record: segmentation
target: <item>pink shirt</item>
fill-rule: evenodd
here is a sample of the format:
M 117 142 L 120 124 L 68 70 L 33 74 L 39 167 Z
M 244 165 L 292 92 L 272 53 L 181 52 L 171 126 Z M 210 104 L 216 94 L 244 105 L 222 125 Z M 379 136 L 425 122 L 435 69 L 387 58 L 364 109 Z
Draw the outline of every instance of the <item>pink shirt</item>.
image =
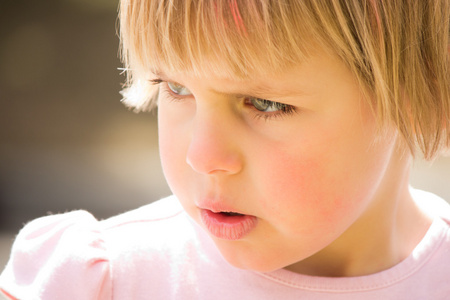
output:
M 13 246 L 11 258 L 0 278 L 0 288 L 19 299 L 71 300 L 104 299 L 253 299 L 399 299 L 450 299 L 450 206 L 441 199 L 429 193 L 414 191 L 415 200 L 436 217 L 426 235 L 408 258 L 392 268 L 376 274 L 358 277 L 338 278 L 312 277 L 293 273 L 283 269 L 268 273 L 262 273 L 234 268 L 223 259 L 208 236 L 186 214 L 173 196 L 124 214 L 100 222 L 83 210 L 41 218 L 31 222 L 21 231 Z

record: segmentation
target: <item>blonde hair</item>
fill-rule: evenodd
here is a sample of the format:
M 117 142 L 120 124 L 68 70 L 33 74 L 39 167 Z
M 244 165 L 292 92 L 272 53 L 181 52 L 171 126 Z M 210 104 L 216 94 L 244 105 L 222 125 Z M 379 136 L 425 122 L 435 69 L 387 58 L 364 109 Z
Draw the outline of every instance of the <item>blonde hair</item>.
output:
M 418 147 L 426 159 L 431 159 L 441 151 L 450 147 L 450 133 L 449 72 L 450 60 L 449 36 L 450 0 L 411 1 L 371 0 L 160 0 L 120 0 L 120 30 L 122 57 L 127 74 L 127 82 L 123 92 L 125 102 L 139 110 L 151 109 L 157 90 L 148 82 L 150 74 L 162 69 L 170 71 L 189 72 L 195 75 L 213 74 L 217 76 L 245 78 L 270 72 L 280 72 L 287 67 L 299 63 L 320 47 L 338 55 L 354 73 L 364 91 L 373 99 L 373 108 L 382 126 L 395 125 L 413 155 Z

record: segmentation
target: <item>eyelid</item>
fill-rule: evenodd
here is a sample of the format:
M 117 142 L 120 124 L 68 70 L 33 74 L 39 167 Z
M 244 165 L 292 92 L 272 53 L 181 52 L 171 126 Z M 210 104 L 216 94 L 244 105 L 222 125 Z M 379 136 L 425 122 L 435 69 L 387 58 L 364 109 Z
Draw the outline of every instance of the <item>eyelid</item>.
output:
M 253 115 L 255 119 L 262 119 L 265 121 L 278 119 L 286 117 L 294 114 L 298 112 L 298 110 L 295 106 L 280 102 L 271 100 L 263 99 L 265 98 L 246 97 L 245 100 L 246 104 L 250 107 L 252 107 Z M 270 102 L 270 106 L 275 107 L 283 107 L 275 111 L 270 112 L 258 110 L 251 100 L 256 99 L 264 101 Z
M 157 85 L 161 83 L 165 82 L 165 81 L 159 78 L 154 78 L 156 79 L 150 79 L 149 82 L 153 85 Z
M 250 103 L 252 99 L 264 101 L 272 103 L 270 105 L 272 106 L 283 105 L 287 107 L 293 107 L 295 106 L 281 101 L 268 99 L 259 97 L 245 96 L 243 97 L 245 100 L 246 101 L 250 101 Z
M 169 84 L 177 85 L 187 90 L 190 90 L 187 87 L 175 81 L 165 80 L 164 80 L 160 78 L 156 78 L 154 79 L 150 79 L 149 82 L 153 85 L 157 85 L 162 83 Z

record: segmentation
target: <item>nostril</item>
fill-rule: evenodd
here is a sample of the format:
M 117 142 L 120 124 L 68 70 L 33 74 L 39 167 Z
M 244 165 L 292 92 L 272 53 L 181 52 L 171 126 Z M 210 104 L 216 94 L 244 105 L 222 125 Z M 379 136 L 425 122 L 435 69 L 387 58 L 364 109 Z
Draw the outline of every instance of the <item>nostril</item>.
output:
M 226 157 L 214 156 L 214 154 L 210 153 L 196 157 L 188 156 L 186 162 L 192 169 L 198 173 L 206 174 L 211 175 L 223 173 L 227 173 L 234 174 L 238 173 L 242 168 L 242 163 L 237 157 L 229 156 Z

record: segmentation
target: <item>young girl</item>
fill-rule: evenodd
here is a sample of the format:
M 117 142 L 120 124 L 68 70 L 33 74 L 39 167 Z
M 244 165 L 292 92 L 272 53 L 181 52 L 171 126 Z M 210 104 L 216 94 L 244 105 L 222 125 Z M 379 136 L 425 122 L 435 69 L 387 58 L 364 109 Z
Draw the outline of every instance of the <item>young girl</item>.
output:
M 120 13 L 123 56 L 128 74 L 128 86 L 124 92 L 126 102 L 141 111 L 156 106 L 158 110 L 161 159 L 165 175 L 174 195 L 155 203 L 104 221 L 97 221 L 85 210 L 42 218 L 29 223 L 20 233 L 13 247 L 11 259 L 0 277 L 0 287 L 10 299 L 392 299 L 450 299 L 450 207 L 435 195 L 409 188 L 408 180 L 411 158 L 421 152 L 425 158 L 431 159 L 450 147 L 449 54 L 450 1 L 328 0 L 122 0 Z

